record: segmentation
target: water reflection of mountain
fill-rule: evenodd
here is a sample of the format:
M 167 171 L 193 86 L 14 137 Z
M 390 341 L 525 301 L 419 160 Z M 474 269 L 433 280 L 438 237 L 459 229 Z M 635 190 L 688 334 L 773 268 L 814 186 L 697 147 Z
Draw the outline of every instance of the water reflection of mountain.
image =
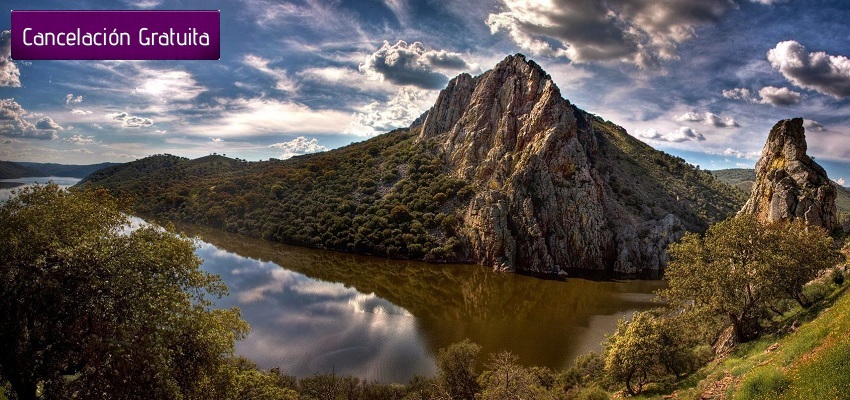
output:
M 297 247 L 259 240 L 194 225 L 179 225 L 187 234 L 196 235 L 221 249 L 247 257 L 272 262 L 284 268 L 321 280 L 341 283 L 365 294 L 374 294 L 408 311 L 416 317 L 430 352 L 467 337 L 481 344 L 486 352 L 508 349 L 517 353 L 525 363 L 556 367 L 565 365 L 576 355 L 598 347 L 603 335 L 613 329 L 617 319 L 634 310 L 653 306 L 651 292 L 663 284 L 656 281 L 603 282 L 574 279 L 565 282 L 545 280 L 513 274 L 498 274 L 476 265 L 439 265 L 400 260 L 391 260 Z

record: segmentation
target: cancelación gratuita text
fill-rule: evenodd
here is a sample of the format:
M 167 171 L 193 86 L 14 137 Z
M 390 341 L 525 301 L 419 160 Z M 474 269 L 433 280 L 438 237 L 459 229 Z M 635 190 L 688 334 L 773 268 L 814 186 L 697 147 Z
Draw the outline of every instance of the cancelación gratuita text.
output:
M 128 46 L 138 44 L 142 46 L 209 46 L 211 37 L 205 32 L 199 32 L 194 28 L 190 28 L 183 32 L 176 32 L 171 28 L 165 32 L 158 32 L 145 28 L 140 28 L 136 36 L 137 42 L 132 41 L 134 36 L 127 32 L 119 32 L 116 28 L 109 32 L 106 28 L 99 32 L 82 32 L 79 28 L 75 31 L 67 32 L 33 32 L 33 28 L 25 28 L 22 33 L 24 45 L 29 46 Z

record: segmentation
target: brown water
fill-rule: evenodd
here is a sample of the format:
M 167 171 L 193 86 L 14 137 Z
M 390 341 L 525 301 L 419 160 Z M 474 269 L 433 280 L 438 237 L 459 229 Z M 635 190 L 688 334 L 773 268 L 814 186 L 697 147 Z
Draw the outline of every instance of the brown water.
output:
M 204 261 L 202 268 L 220 275 L 230 288 L 230 296 L 219 301 L 218 306 L 238 306 L 252 328 L 250 336 L 237 344 L 236 351 L 266 368 L 279 367 L 287 373 L 301 377 L 317 373 L 332 372 L 383 382 L 405 382 L 415 375 L 435 375 L 434 356 L 439 349 L 467 338 L 482 346 L 482 361 L 489 353 L 505 350 L 515 353 L 523 364 L 562 368 L 569 367 L 576 356 L 600 349 L 604 335 L 612 333 L 618 319 L 628 317 L 635 311 L 654 306 L 652 291 L 664 286 L 661 281 L 595 281 L 573 278 L 562 281 L 546 280 L 513 274 L 500 274 L 476 265 L 442 265 L 368 257 L 283 245 L 191 225 L 180 225 L 179 229 L 202 238 L 197 253 Z

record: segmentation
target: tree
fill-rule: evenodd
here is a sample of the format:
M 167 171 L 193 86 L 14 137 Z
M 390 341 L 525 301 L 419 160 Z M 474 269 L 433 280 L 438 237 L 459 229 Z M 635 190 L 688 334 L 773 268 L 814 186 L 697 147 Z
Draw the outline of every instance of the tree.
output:
M 732 324 L 737 341 L 745 342 L 756 337 L 760 328 L 759 319 L 773 303 L 786 298 L 800 298 L 801 304 L 805 304 L 801 289 L 806 282 L 815 276 L 818 270 L 838 260 L 830 239 L 823 230 L 800 222 L 763 224 L 750 215 L 740 215 L 711 226 L 704 237 L 689 233 L 668 249 L 671 260 L 665 272 L 669 287 L 659 293 L 676 306 L 709 319 L 721 314 Z
M 226 287 L 218 277 L 199 270 L 200 261 L 194 253 L 194 242 L 189 238 L 149 225 L 130 230 L 126 203 L 113 198 L 104 190 L 64 190 L 53 184 L 22 189 L 0 209 L 0 373 L 10 384 L 18 399 L 36 399 L 38 387 L 46 398 L 203 398 L 200 388 L 210 372 L 218 370 L 226 355 L 232 354 L 234 341 L 247 333 L 248 327 L 240 318 L 238 309 L 213 309 L 208 296 L 219 297 L 227 293 Z
M 498 353 L 490 355 L 490 360 L 487 371 L 483 373 L 479 379 L 482 388 L 479 399 L 486 400 L 515 400 L 540 398 L 543 394 L 544 390 L 536 384 L 535 378 L 529 370 L 517 364 L 518 357 L 506 350 Z
M 645 384 L 671 374 L 678 376 L 685 372 L 690 356 L 691 343 L 685 340 L 681 326 L 677 326 L 675 316 L 664 315 L 661 310 L 651 310 L 644 312 L 636 312 L 631 321 L 620 320 L 615 334 L 607 338 L 605 353 L 605 371 L 612 378 L 625 384 L 629 394 L 635 395 L 641 392 Z
M 771 287 L 776 291 L 772 297 L 789 297 L 795 300 L 801 307 L 806 308 L 811 305 L 811 300 L 806 297 L 802 289 L 805 284 L 816 278 L 819 272 L 835 266 L 841 259 L 840 253 L 835 250 L 834 242 L 825 229 L 817 226 L 808 226 L 802 219 L 798 219 L 793 222 L 777 222 L 767 227 L 774 236 L 777 248 L 775 273 L 773 277 Z
M 481 347 L 465 338 L 464 341 L 450 345 L 449 347 L 439 350 L 437 357 L 437 365 L 439 370 L 438 377 L 441 387 L 450 399 L 466 399 L 470 400 L 474 399 L 479 390 L 479 386 L 477 380 L 478 375 L 475 371 L 475 363 Z

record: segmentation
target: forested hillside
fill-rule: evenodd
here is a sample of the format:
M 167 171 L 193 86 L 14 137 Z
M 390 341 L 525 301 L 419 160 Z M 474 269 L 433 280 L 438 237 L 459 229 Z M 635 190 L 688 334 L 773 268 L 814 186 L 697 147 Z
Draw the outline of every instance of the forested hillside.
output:
M 506 58 L 493 69 L 475 77 L 463 73 L 448 83 L 432 109 L 412 127 L 397 130 L 335 150 L 283 160 L 252 162 L 213 155 L 194 160 L 167 155 L 155 156 L 99 171 L 80 183 L 106 187 L 122 195 L 137 196 L 137 212 L 156 218 L 193 222 L 274 241 L 381 256 L 443 261 L 470 261 L 503 270 L 550 274 L 573 268 L 610 270 L 629 274 L 662 270 L 666 260 L 665 247 L 688 231 L 700 231 L 740 210 L 746 196 L 680 158 L 658 151 L 629 135 L 623 128 L 585 112 L 565 100 L 547 73 L 520 54 Z
M 450 176 L 442 170 L 433 146 L 413 143 L 418 129 L 397 131 L 326 153 L 302 156 L 283 161 L 243 162 L 216 155 L 193 160 L 167 155 L 158 155 L 96 173 L 82 182 L 109 187 L 118 194 L 138 196 L 136 208 L 140 213 L 164 219 L 195 222 L 264 239 L 308 246 L 392 257 L 419 258 L 436 261 L 464 259 L 455 230 L 459 222 L 453 211 L 472 191 L 468 183 Z

